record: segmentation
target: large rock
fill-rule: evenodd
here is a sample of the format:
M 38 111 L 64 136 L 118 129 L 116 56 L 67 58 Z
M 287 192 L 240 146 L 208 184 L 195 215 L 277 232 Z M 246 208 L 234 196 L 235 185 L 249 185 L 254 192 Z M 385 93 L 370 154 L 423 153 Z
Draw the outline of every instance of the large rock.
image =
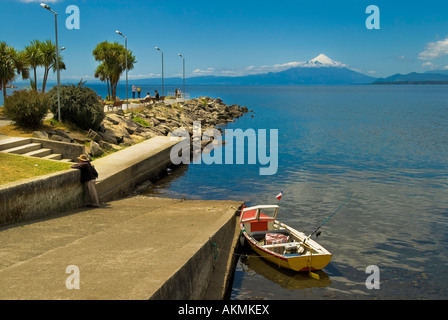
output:
M 138 135 L 144 139 L 149 139 L 154 137 L 158 135 L 157 134 L 151 130 L 145 130 L 141 132 Z
M 72 142 L 72 140 L 67 134 L 62 131 L 58 129 L 59 130 L 50 131 L 48 132 L 50 140 L 55 141 L 70 143 Z
M 69 138 L 72 142 L 72 143 L 83 144 L 87 142 L 90 142 L 91 139 L 90 138 L 86 138 L 85 135 L 75 132 L 66 131 L 65 133 Z
M 128 134 L 132 134 L 140 128 L 141 126 L 135 122 L 126 118 L 125 116 L 121 116 L 117 114 L 107 114 L 106 119 L 112 123 L 114 125 L 120 126 L 126 129 L 128 133 Z
M 119 124 L 110 128 L 115 134 L 117 138 L 118 142 L 120 139 L 126 138 L 130 138 L 130 135 L 128 129 L 127 131 L 127 126 L 123 124 Z
M 102 137 L 96 132 L 94 130 L 90 129 L 89 128 L 88 137 L 90 138 L 96 142 L 100 142 Z
M 98 143 L 101 149 L 106 150 L 117 151 L 121 149 L 122 148 L 118 145 L 106 142 L 102 140 L 100 140 L 99 143 Z
M 40 139 L 44 139 L 48 140 L 49 138 L 49 136 L 47 132 L 43 131 L 34 131 L 33 133 L 33 137 Z
M 86 151 L 90 156 L 94 157 L 98 157 L 105 153 L 103 149 L 99 146 L 99 144 L 94 141 L 91 141 L 90 144 L 86 145 Z
M 56 130 L 53 130 L 48 132 L 49 138 L 50 140 L 57 141 L 72 143 L 72 139 L 63 131 L 59 129 Z
M 114 131 L 113 131 L 109 129 L 105 129 L 104 132 L 100 132 L 99 134 L 104 141 L 109 143 L 112 144 L 118 144 L 118 141 Z

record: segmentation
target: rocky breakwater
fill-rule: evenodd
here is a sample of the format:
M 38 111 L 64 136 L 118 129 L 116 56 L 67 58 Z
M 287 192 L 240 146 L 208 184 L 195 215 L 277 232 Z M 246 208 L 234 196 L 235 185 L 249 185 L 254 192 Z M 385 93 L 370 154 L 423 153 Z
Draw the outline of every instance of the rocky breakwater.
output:
M 247 107 L 242 107 L 238 105 L 227 105 L 219 98 L 201 97 L 178 103 L 169 104 L 164 102 L 158 102 L 124 111 L 109 112 L 97 130 L 89 130 L 88 134 L 83 137 L 78 134 L 73 134 L 67 131 L 58 130 L 47 133 L 48 138 L 52 140 L 80 143 L 86 145 L 86 151 L 93 157 L 98 157 L 110 151 L 118 150 L 156 136 L 169 136 L 175 129 L 182 128 L 189 132 L 191 137 L 193 136 L 193 122 L 199 121 L 203 130 L 216 127 L 233 121 L 249 111 Z

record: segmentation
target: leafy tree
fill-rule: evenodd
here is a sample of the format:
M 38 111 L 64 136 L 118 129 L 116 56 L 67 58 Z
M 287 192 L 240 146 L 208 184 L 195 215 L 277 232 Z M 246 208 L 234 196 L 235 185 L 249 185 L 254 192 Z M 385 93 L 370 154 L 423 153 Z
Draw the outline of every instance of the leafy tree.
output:
M 33 90 L 37 91 L 37 67 L 41 66 L 42 64 L 43 58 L 43 54 L 41 48 L 42 42 L 38 40 L 32 40 L 29 45 L 25 47 L 24 53 L 27 61 L 29 65 L 33 70 L 34 74 L 34 80 L 35 81 L 31 80 L 31 86 Z
M 95 76 L 103 80 L 101 81 L 109 81 L 112 100 L 116 100 L 116 90 L 121 75 L 126 69 L 126 54 L 127 56 L 127 70 L 132 70 L 136 61 L 135 55 L 133 57 L 132 51 L 128 50 L 122 45 L 117 42 L 111 43 L 105 41 L 98 44 L 92 53 L 96 61 L 102 62 L 95 72 Z
M 27 66 L 26 60 L 23 52 L 17 52 L 13 47 L 9 46 L 6 42 L 2 41 L 0 44 L 0 87 L 3 88 L 3 93 L 4 101 L 6 101 L 6 85 L 10 82 L 14 81 L 18 75 L 22 75 L 22 78 L 25 79 L 29 78 L 29 70 Z
M 44 68 L 44 75 L 42 87 L 42 92 L 45 93 L 48 76 L 50 70 L 53 69 L 53 73 L 57 71 L 56 66 L 56 57 L 59 56 L 59 70 L 65 70 L 66 68 L 65 64 L 62 60 L 61 54 L 57 55 L 57 50 L 56 45 L 49 40 L 40 43 L 40 50 L 42 54 L 42 59 L 41 64 Z
M 106 81 L 107 88 L 109 100 L 111 96 L 110 87 L 109 74 L 107 70 L 107 66 L 103 63 L 101 63 L 97 68 L 95 71 L 95 78 L 99 78 L 101 82 L 102 81 Z

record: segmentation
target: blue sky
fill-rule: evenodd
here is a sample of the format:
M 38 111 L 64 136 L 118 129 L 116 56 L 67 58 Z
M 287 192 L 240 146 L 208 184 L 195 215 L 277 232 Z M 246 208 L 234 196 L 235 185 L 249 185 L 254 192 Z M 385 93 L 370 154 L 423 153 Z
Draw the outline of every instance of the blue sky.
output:
M 421 72 L 433 69 L 442 69 L 448 65 L 448 1 L 354 0 L 331 1 L 295 0 L 291 1 L 213 0 L 145 0 L 124 1 L 82 0 L 0 0 L 0 39 L 21 51 L 32 39 L 54 40 L 54 15 L 38 6 L 40 2 L 46 2 L 58 15 L 59 45 L 67 47 L 63 54 L 68 69 L 60 74 L 63 80 L 92 79 L 97 64 L 92 57 L 92 51 L 98 43 L 106 40 L 124 43 L 124 39 L 116 34 L 114 30 L 119 30 L 128 37 L 128 48 L 133 51 L 138 61 L 134 69 L 129 74 L 130 79 L 161 77 L 161 54 L 153 48 L 158 45 L 164 52 L 165 77 L 182 76 L 182 59 L 176 55 L 180 52 L 185 56 L 187 77 L 198 75 L 237 75 L 280 70 L 288 65 L 309 60 L 322 53 L 335 60 L 363 73 L 382 78 L 397 73 Z M 380 10 L 380 30 L 368 30 L 364 24 L 368 16 L 365 12 L 368 5 L 377 5 Z M 65 12 L 68 5 L 76 5 L 80 11 L 80 29 L 69 30 L 64 26 L 70 15 Z

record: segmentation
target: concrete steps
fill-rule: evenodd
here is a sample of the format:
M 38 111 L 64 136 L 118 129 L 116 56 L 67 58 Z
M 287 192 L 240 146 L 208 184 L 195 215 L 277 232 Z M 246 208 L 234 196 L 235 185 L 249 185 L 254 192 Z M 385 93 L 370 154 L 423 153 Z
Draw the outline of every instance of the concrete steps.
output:
M 52 150 L 47 148 L 41 148 L 24 154 L 23 155 L 27 156 L 43 158 L 42 157 L 52 154 Z
M 60 154 L 52 154 L 42 157 L 43 159 L 50 160 L 62 160 L 62 155 Z
M 6 137 L 7 136 L 0 138 L 0 151 L 7 150 L 5 149 L 10 149 L 16 147 L 26 144 L 28 144 L 32 142 L 32 140 L 28 138 L 24 138 Z
M 56 160 L 66 162 L 73 162 L 69 159 L 63 159 L 61 154 L 53 154 L 51 149 L 47 148 L 43 148 L 41 143 L 34 143 L 31 139 L 23 138 L 9 138 L 0 140 L 0 152 L 8 153 L 26 156 L 40 158 L 48 160 Z
M 28 143 L 30 144 L 26 144 L 8 149 L 2 151 L 8 153 L 19 154 L 23 154 L 31 152 L 37 150 L 41 148 L 41 144 L 39 143 Z

